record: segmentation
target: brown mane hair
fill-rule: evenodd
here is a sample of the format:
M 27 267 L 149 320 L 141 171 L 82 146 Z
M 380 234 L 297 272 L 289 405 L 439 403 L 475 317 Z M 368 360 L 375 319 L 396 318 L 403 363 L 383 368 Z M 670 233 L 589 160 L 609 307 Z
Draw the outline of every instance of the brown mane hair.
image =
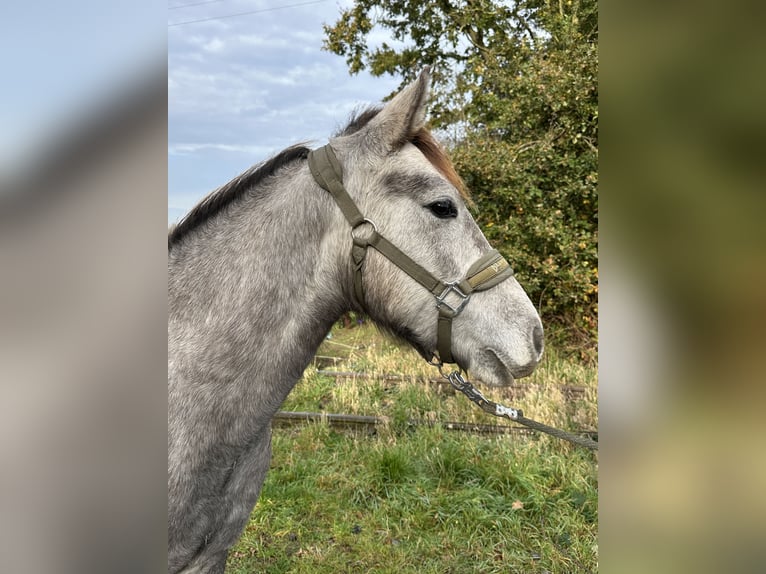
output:
M 408 141 L 417 147 L 429 161 L 459 192 L 464 201 L 469 205 L 473 203 L 469 193 L 462 179 L 456 171 L 453 164 L 443 148 L 427 128 L 421 127 Z M 337 134 L 341 136 L 351 135 L 361 130 L 380 112 L 382 108 L 373 106 L 356 113 L 345 127 Z
M 465 202 L 470 205 L 472 202 L 470 195 L 462 179 L 456 171 L 453 164 L 442 147 L 429 130 L 423 126 L 409 141 L 418 148 L 429 161 L 458 191 Z

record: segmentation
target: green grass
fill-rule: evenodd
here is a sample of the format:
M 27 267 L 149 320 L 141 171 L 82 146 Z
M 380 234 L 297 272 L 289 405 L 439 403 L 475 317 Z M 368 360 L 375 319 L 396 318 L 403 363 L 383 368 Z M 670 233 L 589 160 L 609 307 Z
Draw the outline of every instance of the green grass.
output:
M 274 430 L 272 465 L 257 506 L 242 537 L 230 554 L 227 572 L 238 573 L 464 573 L 568 573 L 597 571 L 597 455 L 549 437 L 519 436 L 488 437 L 446 431 L 437 422 L 451 420 L 497 424 L 500 420 L 485 414 L 466 399 L 415 379 L 437 376 L 416 354 L 387 340 L 367 326 L 352 329 L 336 329 L 319 354 L 342 357 L 333 369 L 409 375 L 414 380 L 395 383 L 361 379 L 341 381 L 318 375 L 315 368 L 309 369 L 284 406 L 284 410 L 307 410 L 388 416 L 392 422 L 371 434 L 338 431 L 322 423 Z M 558 356 L 551 350 L 543 365 L 527 381 L 528 389 L 510 399 L 507 391 L 487 389 L 486 396 L 524 409 L 530 417 L 564 428 L 597 428 L 595 369 Z M 587 392 L 576 400 L 566 400 L 559 387 L 562 383 L 587 387 Z M 402 422 L 412 418 L 436 421 L 436 426 L 411 428 Z

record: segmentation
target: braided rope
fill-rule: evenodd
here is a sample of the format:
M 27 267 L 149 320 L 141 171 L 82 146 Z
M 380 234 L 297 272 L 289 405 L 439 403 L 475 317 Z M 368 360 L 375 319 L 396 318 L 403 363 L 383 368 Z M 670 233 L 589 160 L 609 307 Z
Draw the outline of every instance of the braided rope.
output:
M 559 429 L 555 428 L 522 416 L 520 416 L 516 419 L 512 419 L 521 424 L 533 429 L 570 442 L 574 444 L 588 448 L 592 450 L 598 450 L 598 443 L 590 438 L 581 436 Z

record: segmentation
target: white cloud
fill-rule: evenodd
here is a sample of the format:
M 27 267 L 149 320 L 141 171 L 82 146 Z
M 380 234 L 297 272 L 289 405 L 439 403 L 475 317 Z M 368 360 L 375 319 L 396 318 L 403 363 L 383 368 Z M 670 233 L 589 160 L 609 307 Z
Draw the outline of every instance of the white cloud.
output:
M 224 42 L 220 38 L 216 37 L 209 41 L 205 43 L 202 47 L 204 51 L 212 53 L 217 53 L 222 51 L 224 47 Z
M 216 143 L 176 143 L 168 146 L 168 155 L 182 156 L 189 155 L 202 151 L 213 150 L 227 152 L 231 152 L 248 154 L 252 156 L 262 156 L 269 153 L 274 150 L 266 146 Z
M 343 123 L 355 107 L 380 101 L 400 83 L 394 78 L 373 78 L 366 74 L 350 77 L 344 59 L 322 51 L 323 23 L 333 23 L 339 15 L 338 3 L 331 2 L 168 28 L 168 103 L 169 109 L 168 156 L 177 159 L 169 164 L 169 204 L 186 209 L 213 187 L 225 183 L 234 174 L 292 144 L 306 140 L 323 141 Z M 268 6 L 250 3 L 232 2 L 227 13 L 219 5 L 201 6 L 191 10 L 175 10 L 171 21 L 201 18 Z M 211 188 L 203 190 L 200 185 L 211 182 Z M 193 182 L 195 189 L 189 190 L 189 182 Z

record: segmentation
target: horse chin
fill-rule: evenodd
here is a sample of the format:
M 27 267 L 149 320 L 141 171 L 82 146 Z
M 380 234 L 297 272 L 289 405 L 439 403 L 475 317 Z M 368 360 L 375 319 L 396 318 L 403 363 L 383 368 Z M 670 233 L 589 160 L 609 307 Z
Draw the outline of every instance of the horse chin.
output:
M 521 365 L 513 361 L 504 353 L 491 348 L 487 348 L 479 352 L 476 359 L 467 370 L 475 378 L 488 386 L 497 387 L 506 387 L 513 384 L 515 380 L 530 375 L 535 369 L 537 361 Z
M 479 353 L 475 361 L 471 361 L 471 365 L 467 369 L 471 377 L 476 379 L 487 386 L 494 387 L 506 387 L 512 385 L 515 379 L 506 361 L 502 355 L 493 349 L 486 349 Z

